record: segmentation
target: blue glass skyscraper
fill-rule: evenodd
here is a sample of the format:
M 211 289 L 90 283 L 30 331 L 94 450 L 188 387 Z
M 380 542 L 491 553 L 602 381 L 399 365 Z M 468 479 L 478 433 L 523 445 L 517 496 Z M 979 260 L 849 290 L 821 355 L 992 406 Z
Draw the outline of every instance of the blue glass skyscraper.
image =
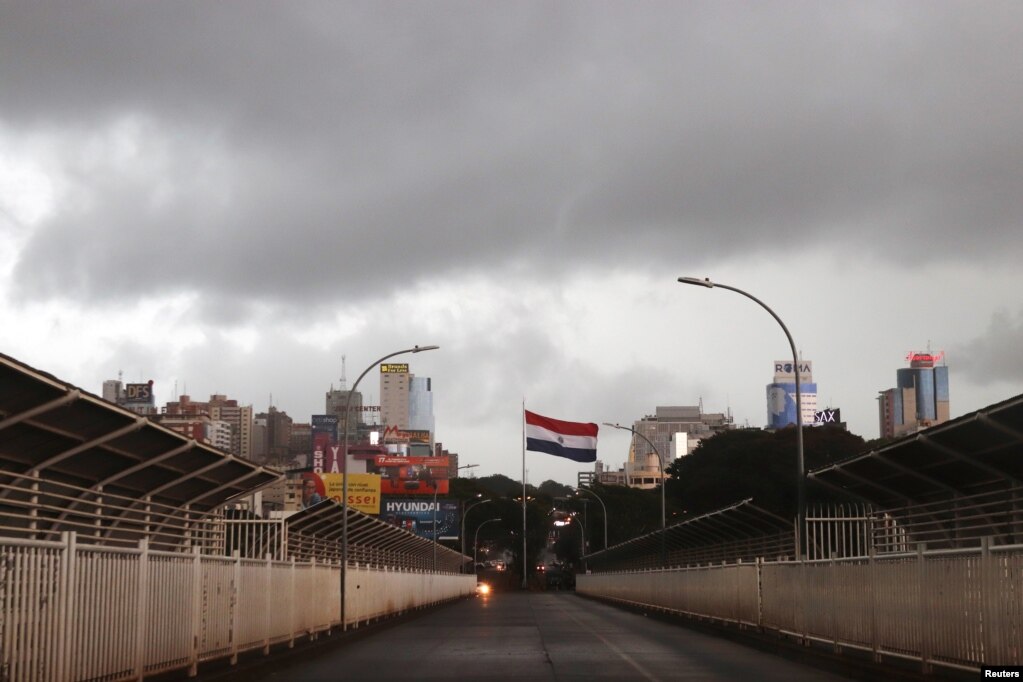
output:
M 909 353 L 910 367 L 897 370 L 897 387 L 882 392 L 879 399 L 880 437 L 895 437 L 945 422 L 950 418 L 949 397 L 949 377 L 947 365 L 934 366 L 943 356 L 942 352 L 934 355 L 929 352 Z

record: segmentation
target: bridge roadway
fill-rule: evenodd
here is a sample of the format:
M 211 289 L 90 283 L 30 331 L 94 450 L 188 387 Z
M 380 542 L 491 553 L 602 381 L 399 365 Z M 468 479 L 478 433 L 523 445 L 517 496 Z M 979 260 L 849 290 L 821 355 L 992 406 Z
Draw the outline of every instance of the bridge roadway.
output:
M 307 652 L 239 672 L 238 678 L 259 682 L 341 680 L 496 680 L 535 681 L 645 680 L 650 682 L 684 680 L 821 681 L 850 679 L 684 627 L 582 598 L 570 592 L 500 592 L 442 607 L 336 646 Z

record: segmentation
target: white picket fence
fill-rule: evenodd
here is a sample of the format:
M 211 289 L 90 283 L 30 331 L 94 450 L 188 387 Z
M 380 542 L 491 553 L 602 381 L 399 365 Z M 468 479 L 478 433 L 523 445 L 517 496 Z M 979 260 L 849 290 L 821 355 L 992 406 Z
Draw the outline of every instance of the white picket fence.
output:
M 152 551 L 143 543 L 135 549 L 97 547 L 77 544 L 74 533 L 65 533 L 58 543 L 0 538 L 0 680 L 7 682 L 57 682 L 87 680 L 131 680 L 179 669 L 194 674 L 199 663 L 220 658 L 237 659 L 237 654 L 257 648 L 267 653 L 272 645 L 315 636 L 340 626 L 340 566 L 334 565 L 221 557 Z M 395 570 L 350 565 L 346 577 L 345 627 L 353 628 L 372 620 L 474 593 L 475 576 Z
M 577 592 L 591 596 L 761 629 L 765 632 L 828 643 L 839 653 L 843 648 L 861 649 L 880 662 L 886 656 L 915 659 L 927 673 L 936 665 L 975 670 L 984 665 L 1023 665 L 1023 545 L 989 547 L 986 542 L 981 549 L 929 551 L 852 559 L 741 563 L 577 576 Z

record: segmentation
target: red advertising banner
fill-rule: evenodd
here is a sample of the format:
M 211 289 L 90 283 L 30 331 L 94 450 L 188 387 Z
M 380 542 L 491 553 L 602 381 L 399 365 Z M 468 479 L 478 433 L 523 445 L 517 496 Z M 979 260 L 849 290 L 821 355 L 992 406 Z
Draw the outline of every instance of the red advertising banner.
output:
M 434 457 L 409 457 L 386 455 L 379 455 L 374 459 L 375 467 L 381 478 L 381 495 L 424 495 L 447 494 L 449 489 L 448 474 L 449 460 L 448 456 Z
M 340 453 L 341 446 L 332 441 L 327 433 L 313 433 L 313 455 L 312 468 L 315 473 L 342 473 L 344 469 L 343 458 Z

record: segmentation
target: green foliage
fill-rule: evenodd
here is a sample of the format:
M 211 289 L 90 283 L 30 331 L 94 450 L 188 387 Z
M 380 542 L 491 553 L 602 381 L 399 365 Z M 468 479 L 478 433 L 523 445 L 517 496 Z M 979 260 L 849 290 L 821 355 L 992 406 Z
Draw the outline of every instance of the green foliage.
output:
M 521 496 L 523 488 L 521 481 L 517 481 L 500 474 L 489 475 L 475 479 L 482 490 L 492 496 L 506 497 Z M 535 488 L 527 485 L 527 495 L 535 494 Z
M 690 516 L 703 514 L 748 498 L 753 498 L 753 503 L 786 518 L 793 518 L 796 512 L 798 476 L 795 427 L 774 432 L 748 429 L 728 431 L 703 440 L 693 453 L 672 463 L 667 470 L 672 477 L 665 492 Z M 842 429 L 829 427 L 804 428 L 804 461 L 808 471 L 863 452 L 865 448 L 863 439 Z M 807 484 L 807 502 L 832 500 L 831 494 Z
M 570 486 L 562 484 L 552 480 L 547 480 L 540 484 L 537 490 L 538 495 L 542 495 L 550 498 L 563 497 L 568 497 L 574 493 L 574 488 Z

